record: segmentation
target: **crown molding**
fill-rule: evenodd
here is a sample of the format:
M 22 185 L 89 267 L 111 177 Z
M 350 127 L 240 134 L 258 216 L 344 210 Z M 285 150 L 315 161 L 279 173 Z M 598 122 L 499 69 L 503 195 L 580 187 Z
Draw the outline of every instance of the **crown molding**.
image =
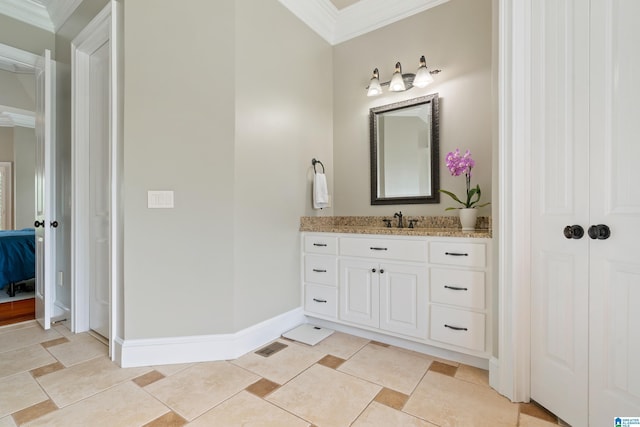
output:
M 399 1 L 377 0 L 362 0 L 339 11 L 337 23 L 332 45 L 338 44 L 348 40 L 367 33 L 444 3 L 450 0 L 407 0 Z
M 35 128 L 35 115 L 33 112 L 6 106 L 0 106 L 0 127 L 12 127 L 17 126 L 31 128 Z
M 2 0 L 0 3 L 0 13 L 34 26 L 52 32 L 56 32 L 62 26 L 81 3 L 84 0 Z
M 47 31 L 54 32 L 54 26 L 50 18 L 49 13 L 44 5 L 30 0 L 2 0 L 0 3 L 0 13 L 34 26 L 38 27 Z
M 48 7 L 49 16 L 52 23 L 56 31 L 60 29 L 63 25 L 78 7 L 82 2 L 84 0 L 51 0 Z
M 336 28 L 339 11 L 329 0 L 279 0 L 279 2 L 328 42 L 332 45 Z
M 400 1 L 378 0 L 362 0 L 339 11 L 329 0 L 278 0 L 289 10 L 330 44 L 335 45 L 377 29 L 444 3 L 450 0 L 406 0 Z

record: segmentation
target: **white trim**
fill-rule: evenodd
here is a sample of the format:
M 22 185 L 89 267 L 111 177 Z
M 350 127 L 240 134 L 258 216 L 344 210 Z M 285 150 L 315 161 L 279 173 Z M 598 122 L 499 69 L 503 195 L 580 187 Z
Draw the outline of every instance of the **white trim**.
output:
M 89 200 L 89 147 L 78 142 L 88 139 L 89 127 L 88 115 L 91 100 L 88 95 L 90 80 L 90 55 L 110 38 L 111 26 L 111 4 L 109 2 L 73 40 L 71 44 L 71 61 L 72 79 L 71 98 L 72 102 L 71 189 L 73 196 L 71 210 L 71 315 L 71 328 L 73 332 L 89 331 L 89 298 L 87 260 L 89 252 L 85 238 L 88 234 L 89 224 L 84 212 Z M 114 283 L 113 277 L 110 286 L 110 300 L 111 312 L 119 310 L 112 298 Z M 110 334 L 110 350 L 113 346 L 113 319 L 110 314 L 109 324 Z M 111 189 L 111 199 L 116 190 L 112 176 Z M 114 143 L 113 134 L 109 145 Z M 109 149 L 113 153 L 113 146 Z M 113 257 L 113 244 L 111 248 Z
M 335 45 L 406 18 L 413 15 L 424 11 L 449 1 L 450 0 L 405 0 L 401 2 L 390 2 L 387 0 L 362 0 L 339 11 L 332 44 Z
M 335 6 L 328 0 L 279 0 L 279 2 L 330 44 L 333 44 L 334 35 L 336 30 L 337 17 L 339 12 Z
M 19 126 L 29 128 L 35 128 L 35 113 L 31 111 L 0 105 L 0 126 L 5 126 L 10 127 Z
M 62 27 L 62 26 L 68 19 L 82 2 L 84 0 L 52 0 L 47 9 L 53 26 L 56 31 Z
M 0 59 L 4 62 L 12 63 L 18 67 L 25 67 L 29 69 L 34 73 L 39 56 L 30 52 L 25 51 L 11 46 L 0 43 Z
M 531 209 L 530 194 L 530 138 L 531 120 L 530 107 L 532 103 L 531 84 L 531 14 L 532 0 L 499 0 L 499 159 L 499 209 L 498 240 L 499 253 L 498 268 L 498 300 L 499 312 L 498 360 L 491 363 L 496 372 L 492 376 L 492 386 L 513 401 L 528 401 L 530 397 L 530 213 Z
M 5 179 L 0 182 L 0 187 L 3 189 L 0 192 L 0 230 L 10 230 L 14 228 L 15 220 L 15 213 L 13 207 L 13 196 L 15 189 L 15 185 L 13 177 L 13 166 L 12 162 L 6 162 L 2 161 L 0 164 L 0 174 L 4 175 Z
M 295 309 L 235 333 L 227 334 L 150 339 L 139 339 L 123 340 L 117 336 L 114 343 L 114 361 L 124 368 L 129 367 L 147 366 L 235 359 L 251 351 L 280 337 L 283 333 L 296 327 L 303 323 L 307 323 L 301 307 Z
M 0 2 L 0 13 L 34 26 L 38 27 L 47 31 L 54 32 L 55 29 L 48 12 L 45 6 L 36 2 L 26 0 L 4 0 Z
M 279 0 L 279 2 L 317 33 L 331 45 L 335 45 L 439 5 L 445 3 L 450 0 L 405 0 L 401 2 L 390 2 L 386 0 L 362 0 L 339 11 L 329 0 Z

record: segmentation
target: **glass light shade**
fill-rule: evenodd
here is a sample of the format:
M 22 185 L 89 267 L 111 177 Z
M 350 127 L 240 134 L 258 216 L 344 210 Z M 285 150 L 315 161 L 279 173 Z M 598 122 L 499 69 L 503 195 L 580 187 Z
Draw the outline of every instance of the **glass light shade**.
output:
M 394 92 L 405 91 L 406 89 L 402 75 L 401 64 L 396 62 L 396 68 L 389 85 L 390 89 L 389 90 Z
M 376 68 L 373 73 L 373 75 L 370 81 L 368 88 L 367 96 L 376 96 L 381 94 L 382 93 L 382 89 L 380 84 L 379 79 L 378 69 Z
M 434 80 L 431 74 L 427 69 L 426 66 L 420 66 L 417 71 L 412 85 L 421 88 L 425 87 L 434 81 Z

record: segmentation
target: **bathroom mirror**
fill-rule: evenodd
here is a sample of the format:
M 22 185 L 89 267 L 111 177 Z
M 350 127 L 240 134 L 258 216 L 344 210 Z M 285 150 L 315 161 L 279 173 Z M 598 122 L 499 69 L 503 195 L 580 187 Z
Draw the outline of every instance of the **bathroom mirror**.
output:
M 439 203 L 439 134 L 438 93 L 422 97 L 370 109 L 371 198 L 371 205 L 400 204 L 418 204 Z

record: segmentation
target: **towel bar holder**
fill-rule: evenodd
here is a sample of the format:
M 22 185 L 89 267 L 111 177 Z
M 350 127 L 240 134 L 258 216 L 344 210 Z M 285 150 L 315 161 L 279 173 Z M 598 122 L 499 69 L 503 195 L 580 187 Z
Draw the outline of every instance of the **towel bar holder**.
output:
M 313 158 L 311 163 L 312 163 L 314 169 L 314 173 L 317 173 L 316 168 L 316 164 L 320 164 L 322 167 L 322 173 L 325 173 L 325 168 L 322 162 Z

